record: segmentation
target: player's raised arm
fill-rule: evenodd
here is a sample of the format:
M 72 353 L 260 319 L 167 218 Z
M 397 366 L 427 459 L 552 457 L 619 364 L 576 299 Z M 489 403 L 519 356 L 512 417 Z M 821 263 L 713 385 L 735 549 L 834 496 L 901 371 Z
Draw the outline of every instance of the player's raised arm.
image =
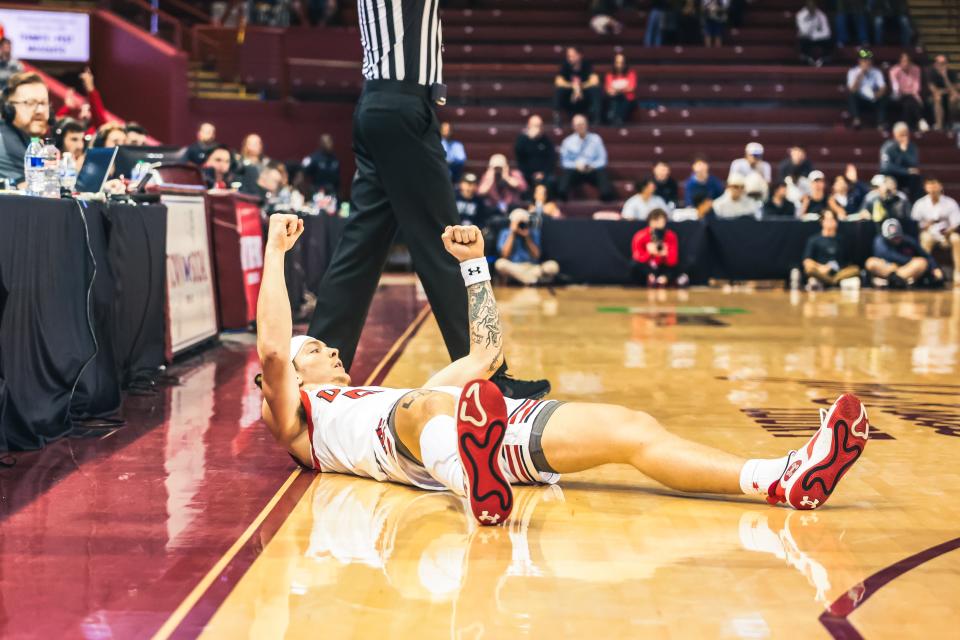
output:
M 476 378 L 487 378 L 494 374 L 503 362 L 503 336 L 499 313 L 490 280 L 489 268 L 484 255 L 484 243 L 481 231 L 475 226 L 455 226 L 446 228 L 442 237 L 445 247 L 460 263 L 468 295 L 468 313 L 470 344 L 470 354 L 452 363 L 432 377 L 427 383 L 426 387 L 449 386 L 460 386 Z
M 299 403 L 299 382 L 291 360 L 290 345 L 293 326 L 291 309 L 285 282 L 284 269 L 285 253 L 293 246 L 303 231 L 303 222 L 296 215 L 276 214 L 270 217 L 268 236 L 265 250 L 263 273 L 257 308 L 257 347 L 263 370 L 263 380 L 262 387 L 266 404 L 264 418 L 275 438 L 288 447 L 301 432 L 298 414 Z

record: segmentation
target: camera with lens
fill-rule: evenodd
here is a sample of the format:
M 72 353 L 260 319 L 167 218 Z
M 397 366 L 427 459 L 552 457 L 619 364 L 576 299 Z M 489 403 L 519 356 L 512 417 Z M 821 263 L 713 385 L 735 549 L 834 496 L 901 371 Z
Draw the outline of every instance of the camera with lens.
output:
M 651 234 L 652 240 L 655 244 L 658 252 L 662 252 L 664 248 L 664 229 L 654 229 Z
M 526 230 L 530 227 L 529 226 L 528 222 L 519 222 L 517 226 L 518 226 L 518 229 L 522 230 Z

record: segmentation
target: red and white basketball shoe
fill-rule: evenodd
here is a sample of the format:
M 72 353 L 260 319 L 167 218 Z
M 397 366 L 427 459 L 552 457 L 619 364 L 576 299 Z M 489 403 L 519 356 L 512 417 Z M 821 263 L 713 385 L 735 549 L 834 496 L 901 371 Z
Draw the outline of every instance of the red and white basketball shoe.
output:
M 513 507 L 513 493 L 501 467 L 501 450 L 507 427 L 507 414 L 504 398 L 495 384 L 486 380 L 473 380 L 465 386 L 457 405 L 458 449 L 467 480 L 467 496 L 475 517 L 481 525 L 495 525 L 503 523 L 509 516 Z
M 772 504 L 783 502 L 798 510 L 810 510 L 823 506 L 842 477 L 862 454 L 869 436 L 869 424 L 865 407 L 854 394 L 843 394 L 828 411 L 821 409 L 821 426 L 804 448 L 791 453 L 783 476 L 769 487 L 767 500 Z

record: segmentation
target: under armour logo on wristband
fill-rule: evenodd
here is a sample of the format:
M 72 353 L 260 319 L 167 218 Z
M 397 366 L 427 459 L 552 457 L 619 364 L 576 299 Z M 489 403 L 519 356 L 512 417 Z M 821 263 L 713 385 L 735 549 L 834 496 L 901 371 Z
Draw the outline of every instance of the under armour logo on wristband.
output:
M 481 275 L 482 271 L 479 267 L 475 268 L 468 268 L 467 273 L 472 276 L 477 276 Z

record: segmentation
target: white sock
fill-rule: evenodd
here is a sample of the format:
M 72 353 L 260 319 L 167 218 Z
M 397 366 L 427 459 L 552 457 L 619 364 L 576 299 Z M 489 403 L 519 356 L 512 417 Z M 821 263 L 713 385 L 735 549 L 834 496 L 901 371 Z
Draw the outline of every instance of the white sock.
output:
M 466 493 L 465 474 L 459 456 L 457 437 L 456 422 L 452 416 L 435 416 L 425 426 L 420 437 L 421 456 L 423 464 L 430 476 L 455 494 L 464 497 Z
M 744 494 L 751 495 L 766 495 L 770 486 L 782 476 L 786 468 L 789 455 L 775 459 L 749 459 L 743 466 L 740 473 L 740 487 Z

